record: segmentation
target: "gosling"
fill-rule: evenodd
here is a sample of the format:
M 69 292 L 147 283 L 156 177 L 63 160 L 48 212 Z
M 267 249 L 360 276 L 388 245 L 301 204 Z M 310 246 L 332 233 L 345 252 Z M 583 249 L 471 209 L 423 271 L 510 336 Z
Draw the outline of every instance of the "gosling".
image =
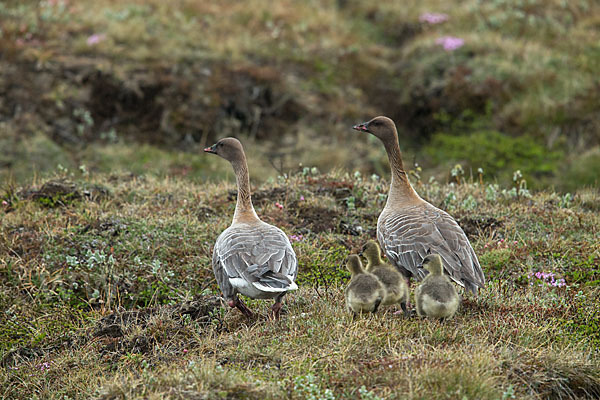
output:
M 454 286 L 448 276 L 444 274 L 442 260 L 439 254 L 431 254 L 424 258 L 423 266 L 429 273 L 415 290 L 415 295 L 416 309 L 419 316 L 426 317 L 444 319 L 453 317 L 457 310 L 460 302 L 460 298 Z
M 352 313 L 354 317 L 358 314 L 371 312 L 375 313 L 386 295 L 384 287 L 377 277 L 372 274 L 365 271 L 362 266 L 360 259 L 357 255 L 350 255 L 347 262 L 347 267 L 352 276 L 350 282 L 345 290 L 346 304 L 348 311 Z
M 405 315 L 409 315 L 407 304 L 409 301 L 409 291 L 408 286 L 404 277 L 396 268 L 389 264 L 384 262 L 381 258 L 380 248 L 377 242 L 371 240 L 366 243 L 364 253 L 367 260 L 367 265 L 366 270 L 376 276 L 382 283 L 386 290 L 386 295 L 381 304 L 384 305 L 401 304 L 400 305 Z

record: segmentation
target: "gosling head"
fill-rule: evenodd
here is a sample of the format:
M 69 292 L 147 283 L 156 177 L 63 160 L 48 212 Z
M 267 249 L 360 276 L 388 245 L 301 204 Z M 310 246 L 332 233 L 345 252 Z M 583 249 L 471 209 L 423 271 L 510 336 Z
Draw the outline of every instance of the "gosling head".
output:
M 397 136 L 396 127 L 394 123 L 390 118 L 383 116 L 379 116 L 369 120 L 371 121 L 361 123 L 352 127 L 356 130 L 370 133 L 378 138 L 383 141 L 392 139 Z
M 425 257 L 423 261 L 423 267 L 432 275 L 443 275 L 443 265 L 441 256 L 437 254 L 430 254 Z
M 231 162 L 238 160 L 244 157 L 244 153 L 242 145 L 238 139 L 230 137 L 228 137 L 219 140 L 218 142 L 211 146 L 204 149 L 204 152 L 215 154 Z
M 362 264 L 358 255 L 353 254 L 348 257 L 347 262 L 347 268 L 351 273 L 353 276 L 357 274 L 363 273 L 364 271 L 362 267 Z
M 365 245 L 363 253 L 367 259 L 370 265 L 378 265 L 382 263 L 380 252 L 380 248 L 377 242 L 373 240 L 369 240 Z

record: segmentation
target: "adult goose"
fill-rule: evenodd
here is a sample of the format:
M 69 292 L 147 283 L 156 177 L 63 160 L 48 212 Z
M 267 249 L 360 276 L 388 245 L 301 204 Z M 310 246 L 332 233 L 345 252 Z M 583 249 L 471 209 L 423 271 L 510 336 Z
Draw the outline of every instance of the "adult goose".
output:
M 260 220 L 255 211 L 251 201 L 248 167 L 242 145 L 236 138 L 223 138 L 212 146 L 204 149 L 205 152 L 215 154 L 230 162 L 235 172 L 238 192 L 236 206 L 232 224 L 218 237 L 214 247 L 212 265 L 216 279 L 225 299 L 230 307 L 237 307 L 247 318 L 254 314 L 238 297 L 238 293 L 254 299 L 276 299 L 271 309 L 273 316 L 278 319 L 282 305 L 282 298 L 288 291 L 298 289 L 294 281 L 297 275 L 297 258 L 288 238 L 282 230 Z
M 355 125 L 353 129 L 370 133 L 383 142 L 390 162 L 392 179 L 386 204 L 378 219 L 377 236 L 386 256 L 407 278 L 413 277 L 419 281 L 423 279 L 427 273 L 422 266 L 424 258 L 429 254 L 438 254 L 442 257 L 447 273 L 451 279 L 476 295 L 479 288 L 484 287 L 485 279 L 476 255 L 464 232 L 451 216 L 422 199 L 411 186 L 404 168 L 395 123 L 390 119 L 380 115 L 367 122 Z

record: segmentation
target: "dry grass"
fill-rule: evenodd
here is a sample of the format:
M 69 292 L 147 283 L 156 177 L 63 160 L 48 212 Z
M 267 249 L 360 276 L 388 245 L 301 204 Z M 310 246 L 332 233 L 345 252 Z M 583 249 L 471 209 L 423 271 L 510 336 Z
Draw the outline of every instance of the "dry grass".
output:
M 468 182 L 458 185 L 416 184 L 417 190 L 430 201 L 451 211 L 468 233 L 484 267 L 488 284 L 477 299 L 466 295 L 456 318 L 443 323 L 393 315 L 394 309 L 354 321 L 343 310 L 343 287 L 348 278 L 342 262 L 372 236 L 386 187 L 385 181 L 344 174 L 316 175 L 299 173 L 278 184 L 265 184 L 254 189 L 255 205 L 263 219 L 281 226 L 289 234 L 303 234 L 302 240 L 293 243 L 300 261 L 299 290 L 287 297 L 287 312 L 278 323 L 267 318 L 268 302 L 248 301 L 250 307 L 260 313 L 256 320 L 246 321 L 238 312 L 220 307 L 213 297 L 216 288 L 210 267 L 210 250 L 218 233 L 227 226 L 232 213 L 231 184 L 198 184 L 171 178 L 92 175 L 76 182 L 75 191 L 94 185 L 109 190 L 105 197 L 67 196 L 51 201 L 25 200 L 18 187 L 2 196 L 11 203 L 2 209 L 0 252 L 0 305 L 5 311 L 0 317 L 0 396 L 7 398 L 31 397 L 46 398 L 292 398 L 433 398 L 592 398 L 600 393 L 598 307 L 599 295 L 598 195 L 587 191 L 570 199 L 547 191 L 517 198 L 498 188 L 495 200 L 490 198 L 489 185 Z M 551 272 L 566 280 L 567 287 L 551 287 L 528 276 L 536 271 Z M 275 200 L 284 206 L 283 211 L 274 206 Z

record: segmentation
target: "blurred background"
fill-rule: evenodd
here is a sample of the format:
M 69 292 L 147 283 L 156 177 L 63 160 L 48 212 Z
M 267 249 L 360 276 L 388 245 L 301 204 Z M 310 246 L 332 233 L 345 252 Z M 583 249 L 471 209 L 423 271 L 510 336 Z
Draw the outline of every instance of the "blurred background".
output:
M 0 2 L 0 181 L 25 182 L 66 170 L 74 174 L 126 172 L 186 177 L 198 181 L 232 175 L 229 165 L 201 152 L 203 147 L 226 135 L 239 137 L 247 148 L 253 180 L 258 182 L 306 167 L 325 172 L 335 168 L 387 176 L 387 162 L 383 147 L 370 136 L 351 130 L 352 125 L 382 114 L 396 120 L 406 164 L 425 181 L 433 176 L 442 181 L 452 180 L 459 163 L 465 178 L 511 182 L 517 169 L 532 187 L 551 186 L 564 192 L 587 186 L 597 187 L 600 164 L 600 4 L 597 0 L 393 1 L 315 0 L 311 1 L 155 0 L 4 0 Z

